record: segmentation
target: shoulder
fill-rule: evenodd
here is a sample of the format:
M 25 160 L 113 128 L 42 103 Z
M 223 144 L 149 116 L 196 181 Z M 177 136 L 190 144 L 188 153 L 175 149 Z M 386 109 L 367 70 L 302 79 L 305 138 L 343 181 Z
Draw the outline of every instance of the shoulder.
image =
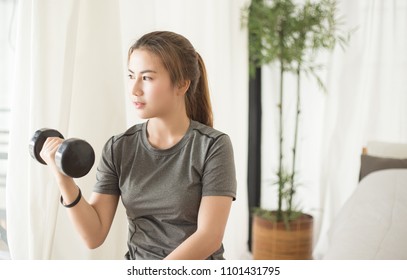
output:
M 140 135 L 143 128 L 143 123 L 139 124 L 137 124 L 129 128 L 124 132 L 113 136 L 108 139 L 105 145 L 104 150 L 108 150 L 117 148 L 117 147 L 129 142 L 134 142 L 138 137 Z
M 212 141 L 216 141 L 221 138 L 228 138 L 228 135 L 222 132 L 211 127 L 205 125 L 196 121 L 191 121 L 191 125 L 193 134 L 198 137 L 207 138 L 207 139 Z
M 135 137 L 136 136 L 142 131 L 144 123 L 139 123 L 141 124 L 137 124 L 129 128 L 124 132 L 120 134 L 116 135 L 111 138 L 112 139 L 112 143 L 120 142 L 120 141 Z
M 140 135 L 143 129 L 144 122 L 139 124 L 133 125 L 132 127 L 128 128 L 125 132 L 115 135 L 109 139 L 109 142 L 113 145 L 117 145 L 127 141 L 132 140 L 136 137 Z
M 225 150 L 232 150 L 232 144 L 230 138 L 226 133 L 200 123 L 193 120 L 191 125 L 192 129 L 192 134 L 194 139 L 193 141 L 195 146 L 197 145 L 206 150 L 210 150 L 212 151 L 220 149 Z

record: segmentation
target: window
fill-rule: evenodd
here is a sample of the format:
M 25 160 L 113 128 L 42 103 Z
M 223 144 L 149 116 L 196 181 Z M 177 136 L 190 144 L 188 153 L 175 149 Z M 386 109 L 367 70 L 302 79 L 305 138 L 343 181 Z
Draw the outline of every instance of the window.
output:
M 9 120 L 10 110 L 10 99 L 12 84 L 12 79 L 14 62 L 15 40 L 16 27 L 15 22 L 17 0 L 0 0 L 0 259 L 10 259 L 7 241 L 6 209 L 5 205 L 7 161 L 8 155 Z

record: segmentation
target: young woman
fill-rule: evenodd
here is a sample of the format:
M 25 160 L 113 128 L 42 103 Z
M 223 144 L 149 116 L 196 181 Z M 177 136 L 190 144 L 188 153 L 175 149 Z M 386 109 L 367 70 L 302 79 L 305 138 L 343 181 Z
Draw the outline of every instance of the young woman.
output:
M 71 220 L 89 248 L 96 248 L 104 242 L 112 223 L 120 197 L 126 209 L 129 225 L 127 259 L 223 259 L 223 250 L 222 241 L 232 201 L 236 195 L 236 183 L 233 153 L 231 142 L 227 135 L 212 128 L 212 113 L 205 67 L 202 59 L 187 39 L 178 34 L 170 32 L 152 32 L 141 37 L 129 50 L 128 59 L 129 85 L 132 101 L 139 116 L 147 121 L 132 127 L 125 132 L 109 139 L 104 147 L 96 176 L 97 181 L 88 203 L 82 196 L 73 179 L 59 172 L 54 160 L 56 150 L 63 140 L 59 138 L 48 138 L 40 155 L 51 168 L 61 191 L 61 203 L 68 209 Z

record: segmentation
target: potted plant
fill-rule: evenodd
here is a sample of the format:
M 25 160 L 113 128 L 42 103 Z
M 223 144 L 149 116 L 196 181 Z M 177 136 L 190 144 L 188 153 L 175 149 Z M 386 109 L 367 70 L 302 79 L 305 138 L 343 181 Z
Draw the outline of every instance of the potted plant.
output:
M 343 37 L 338 30 L 337 5 L 335 0 L 305 1 L 299 4 L 292 0 L 252 0 L 251 5 L 243 10 L 243 24 L 248 27 L 249 37 L 250 76 L 255 73 L 255 69 L 264 65 L 277 65 L 280 73 L 278 110 L 279 126 L 278 137 L 279 141 L 278 170 L 274 171 L 276 178 L 278 207 L 274 210 L 259 208 L 254 209 L 252 229 L 252 251 L 254 259 L 312 259 L 313 217 L 294 206 L 294 199 L 298 184 L 296 164 L 299 127 L 299 119 L 301 111 L 301 83 L 302 73 L 315 78 L 324 91 L 324 85 L 317 72 L 323 66 L 316 63 L 316 57 L 322 50 L 331 51 L 338 42 L 343 46 L 349 41 L 349 33 Z M 285 119 L 284 102 L 285 93 L 284 86 L 284 78 L 287 73 L 294 75 L 297 81 L 296 90 L 296 111 L 293 138 L 293 143 L 290 169 L 285 164 L 283 151 L 286 143 L 283 119 Z

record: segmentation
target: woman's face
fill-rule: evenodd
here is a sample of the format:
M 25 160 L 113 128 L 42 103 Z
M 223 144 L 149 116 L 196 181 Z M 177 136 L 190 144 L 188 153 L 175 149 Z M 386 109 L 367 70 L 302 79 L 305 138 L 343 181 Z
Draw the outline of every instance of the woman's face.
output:
M 131 95 L 131 100 L 135 107 L 140 118 L 145 119 L 158 117 L 159 118 L 164 118 L 175 111 L 183 100 L 183 96 L 180 93 L 180 89 L 172 84 L 168 71 L 166 70 L 157 56 L 146 50 L 140 49 L 136 49 L 131 55 L 128 62 L 129 80 L 129 88 Z

